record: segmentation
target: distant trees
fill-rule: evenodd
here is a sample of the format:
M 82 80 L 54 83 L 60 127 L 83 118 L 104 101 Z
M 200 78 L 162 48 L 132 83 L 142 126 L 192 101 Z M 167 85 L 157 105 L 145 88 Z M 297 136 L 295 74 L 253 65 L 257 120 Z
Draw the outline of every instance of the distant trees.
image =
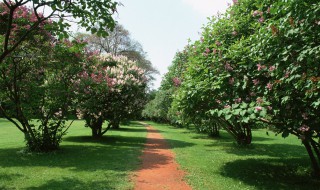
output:
M 140 43 L 132 39 L 128 30 L 126 30 L 121 24 L 117 24 L 113 30 L 106 29 L 106 32 L 110 35 L 106 36 L 100 36 L 93 34 L 78 34 L 77 38 L 84 40 L 88 43 L 87 47 L 90 51 L 94 52 L 103 53 L 108 53 L 116 56 L 120 55 L 125 56 L 131 61 L 135 61 L 140 68 L 144 69 L 149 80 L 153 80 L 153 75 L 159 72 L 153 67 L 151 62 L 147 58 L 147 56 L 142 47 Z

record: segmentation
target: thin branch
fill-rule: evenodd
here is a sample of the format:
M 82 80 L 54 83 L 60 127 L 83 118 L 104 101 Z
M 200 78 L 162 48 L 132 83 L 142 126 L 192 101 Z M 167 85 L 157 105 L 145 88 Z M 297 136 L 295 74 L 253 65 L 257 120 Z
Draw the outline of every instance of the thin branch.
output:
M 18 129 L 24 133 L 26 132 L 21 128 L 21 126 L 19 124 L 6 114 L 4 109 L 3 109 L 2 105 L 0 105 L 0 109 L 1 113 L 4 117 L 15 125 Z
M 72 120 L 68 127 L 63 131 L 63 134 L 67 133 L 66 132 L 71 126 L 75 120 Z
M 111 123 L 108 123 L 108 125 L 106 129 L 100 134 L 103 135 L 111 128 Z

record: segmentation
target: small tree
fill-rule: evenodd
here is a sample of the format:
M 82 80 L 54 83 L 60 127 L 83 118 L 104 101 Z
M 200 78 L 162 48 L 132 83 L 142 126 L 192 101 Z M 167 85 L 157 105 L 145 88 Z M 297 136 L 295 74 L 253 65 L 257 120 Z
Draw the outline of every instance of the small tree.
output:
M 86 121 L 86 126 L 91 128 L 92 132 L 92 136 L 97 138 L 102 136 L 104 134 L 113 126 L 117 126 L 121 120 L 128 118 L 138 111 L 142 109 L 143 103 L 145 98 L 146 79 L 143 70 L 137 67 L 136 63 L 129 60 L 123 56 L 113 56 L 109 54 L 98 56 L 90 62 L 85 63 L 83 71 L 78 74 L 78 78 L 75 83 L 78 99 L 78 104 L 77 113 L 80 118 L 84 118 Z M 101 128 L 104 121 L 108 121 L 108 125 L 105 130 Z

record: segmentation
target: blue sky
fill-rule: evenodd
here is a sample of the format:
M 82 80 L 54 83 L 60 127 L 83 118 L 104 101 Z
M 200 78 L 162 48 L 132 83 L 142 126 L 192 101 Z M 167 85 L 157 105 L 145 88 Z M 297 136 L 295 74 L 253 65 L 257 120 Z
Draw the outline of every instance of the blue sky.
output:
M 118 8 L 118 15 L 116 15 L 116 19 L 131 33 L 132 38 L 141 43 L 144 49 L 148 53 L 148 58 L 160 72 L 160 75 L 156 77 L 154 88 L 159 88 L 162 76 L 167 72 L 167 69 L 170 65 L 175 54 L 178 50 L 182 50 L 185 45 L 187 45 L 189 38 L 193 41 L 198 39 L 201 28 L 207 21 L 207 17 L 217 14 L 218 11 L 222 13 L 227 7 L 227 3 L 231 3 L 233 0 L 118 0 L 124 5 Z

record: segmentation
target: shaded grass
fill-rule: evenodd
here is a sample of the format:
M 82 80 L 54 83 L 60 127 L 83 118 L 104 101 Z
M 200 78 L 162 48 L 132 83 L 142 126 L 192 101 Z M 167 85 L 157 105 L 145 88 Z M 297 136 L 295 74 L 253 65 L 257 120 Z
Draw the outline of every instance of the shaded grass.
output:
M 23 141 L 23 134 L 16 128 L 5 120 L 0 119 L 0 189 L 66 189 L 70 190 L 87 189 L 130 189 L 134 186 L 130 180 L 130 176 L 134 170 L 138 168 L 140 163 L 139 159 L 143 146 L 145 142 L 146 130 L 142 125 L 136 123 L 132 123 L 128 126 L 122 126 L 121 130 L 111 130 L 101 139 L 95 140 L 90 137 L 91 131 L 84 127 L 84 122 L 79 120 L 74 122 L 66 136 L 64 137 L 59 150 L 55 152 L 44 154 L 31 154 L 22 152 L 26 144 Z
M 232 138 L 225 131 L 221 131 L 221 137 L 213 139 L 204 134 L 199 134 L 191 129 L 186 129 L 176 128 L 166 125 L 149 122 L 147 122 L 159 130 L 168 141 L 176 155 L 177 162 L 180 164 L 181 168 L 187 172 L 186 181 L 196 190 L 204 190 L 219 189 L 219 190 L 234 189 L 319 189 L 320 181 L 310 178 L 310 161 L 305 149 L 297 138 L 293 136 L 284 139 L 269 132 L 271 136 L 267 136 L 265 130 L 257 130 L 253 131 L 253 144 L 247 147 L 241 147 L 235 144 Z M 191 143 L 193 146 L 180 146 L 186 142 Z

